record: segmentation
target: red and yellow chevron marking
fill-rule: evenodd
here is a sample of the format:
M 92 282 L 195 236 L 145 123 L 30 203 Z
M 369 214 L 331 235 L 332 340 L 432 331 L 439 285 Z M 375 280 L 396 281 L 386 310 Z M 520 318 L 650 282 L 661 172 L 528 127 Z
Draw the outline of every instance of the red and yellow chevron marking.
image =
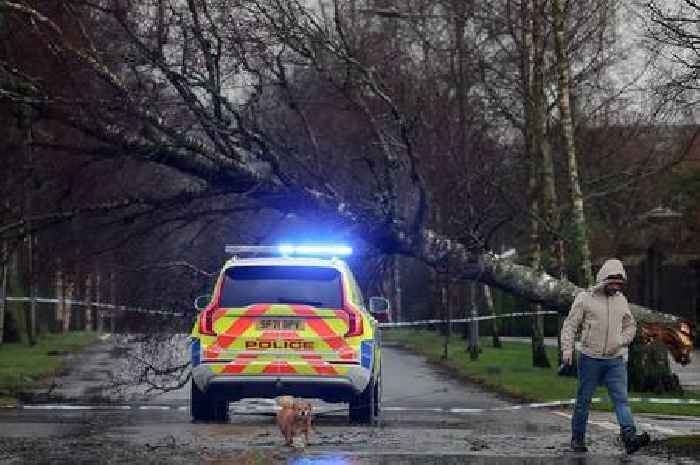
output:
M 349 347 L 342 336 L 343 333 L 338 333 L 331 328 L 326 321 L 319 319 L 309 319 L 305 321 L 323 340 L 331 349 L 338 352 L 343 359 L 349 358 L 353 358 L 355 351 Z M 292 305 L 292 308 L 297 315 L 306 317 L 315 316 L 313 307 Z M 347 315 L 344 320 L 347 321 Z
M 241 354 L 233 361 L 225 365 L 220 373 L 231 374 L 239 374 L 244 371 L 246 367 L 250 364 L 251 360 L 255 359 L 258 356 L 256 355 Z
M 220 347 L 225 348 L 229 347 L 237 338 L 244 335 L 247 330 L 253 326 L 257 318 L 265 314 L 271 305 L 252 305 L 246 310 L 244 314 L 236 318 L 231 326 L 224 331 L 223 334 L 219 331 L 217 338 L 217 343 Z M 214 316 L 214 327 L 217 328 L 217 324 L 228 311 L 225 309 L 218 309 Z
M 305 305 L 263 304 L 241 309 L 218 309 L 213 316 L 214 326 L 218 336 L 202 336 L 203 359 L 214 373 L 247 375 L 264 374 L 291 374 L 323 376 L 342 376 L 349 367 L 328 363 L 333 360 L 354 360 L 360 351 L 352 346 L 356 338 L 347 340 L 343 337 L 348 328 L 348 316 L 343 310 L 319 309 Z M 304 317 L 303 330 L 260 330 L 255 324 L 262 318 Z M 267 342 L 267 346 L 260 347 L 259 342 Z
M 242 354 L 232 361 L 208 365 L 214 373 L 219 374 L 252 375 L 269 374 L 279 375 L 292 374 L 318 376 L 342 376 L 347 374 L 348 366 L 338 365 L 333 365 L 325 361 L 320 359 L 320 356 L 310 355 L 299 355 L 287 357 L 283 359 L 260 356 L 245 356 Z
M 338 372 L 332 364 L 322 361 L 320 356 L 310 355 L 304 355 L 303 358 L 313 367 L 317 374 L 321 375 L 334 376 L 338 374 Z

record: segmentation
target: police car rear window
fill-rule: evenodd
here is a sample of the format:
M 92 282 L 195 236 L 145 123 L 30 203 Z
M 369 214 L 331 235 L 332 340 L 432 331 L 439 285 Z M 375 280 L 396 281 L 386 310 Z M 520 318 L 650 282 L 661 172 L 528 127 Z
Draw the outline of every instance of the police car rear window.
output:
M 225 273 L 220 303 L 220 307 L 242 307 L 254 304 L 267 303 L 278 303 L 310 305 L 321 308 L 342 308 L 341 274 L 334 268 L 293 266 L 237 266 L 228 269 Z

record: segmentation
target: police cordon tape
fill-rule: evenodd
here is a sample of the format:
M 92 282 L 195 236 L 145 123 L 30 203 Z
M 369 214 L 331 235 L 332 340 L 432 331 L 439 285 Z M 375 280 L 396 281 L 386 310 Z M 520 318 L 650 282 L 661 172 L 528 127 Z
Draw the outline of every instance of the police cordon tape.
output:
M 181 312 L 173 312 L 162 310 L 154 310 L 137 307 L 131 307 L 111 304 L 98 302 L 92 302 L 69 299 L 46 298 L 38 297 L 34 298 L 30 297 L 11 297 L 9 296 L 4 299 L 9 302 L 26 302 L 28 303 L 34 301 L 38 303 L 48 303 L 53 304 L 62 303 L 72 305 L 98 308 L 112 310 L 132 312 L 151 314 L 172 316 L 181 317 L 185 314 Z
M 31 302 L 55 304 L 62 303 L 71 305 L 91 307 L 112 310 L 181 317 L 185 315 L 183 312 L 172 312 L 164 310 L 153 310 L 140 307 L 131 307 L 98 302 L 91 302 L 79 300 L 36 297 L 14 297 L 8 296 L 4 299 L 9 302 Z M 419 320 L 408 322 L 379 323 L 379 327 L 384 328 L 388 328 L 418 326 L 435 324 L 458 323 L 465 323 L 475 321 L 481 321 L 499 318 L 526 317 L 540 315 L 557 315 L 558 311 L 540 311 L 536 312 L 523 312 L 504 314 L 479 316 L 477 317 L 445 320 L 446 319 Z
M 473 414 L 493 412 L 502 412 L 566 406 L 575 404 L 575 399 L 567 399 L 554 401 L 512 405 L 503 407 L 481 408 L 465 408 L 384 406 L 382 410 L 386 412 L 415 412 L 461 414 Z M 1 406 L 4 408 L 14 408 L 28 410 L 99 410 L 105 411 L 114 410 L 140 410 L 144 411 L 161 410 L 184 411 L 190 409 L 185 405 L 139 405 L 117 404 L 18 404 Z M 232 410 L 240 414 L 248 414 L 255 415 L 275 412 L 279 407 L 274 404 L 274 400 L 270 399 L 268 403 L 257 400 L 250 403 L 245 402 L 233 404 Z M 661 398 L 645 397 L 630 397 L 628 402 L 639 403 L 685 405 L 700 405 L 700 399 Z M 338 412 L 346 412 L 346 408 L 339 409 L 333 408 L 320 408 L 315 411 L 320 415 L 325 415 Z M 592 398 L 591 403 L 601 403 L 611 401 L 607 396 Z
M 557 315 L 560 313 L 556 311 L 540 311 L 536 312 L 523 312 L 503 314 L 479 316 L 470 318 L 452 319 L 443 319 L 421 320 L 406 322 L 401 322 L 379 323 L 379 327 L 384 328 L 391 328 L 416 326 L 453 323 L 464 323 L 468 322 L 490 320 L 500 318 L 521 317 L 525 317 L 541 315 Z

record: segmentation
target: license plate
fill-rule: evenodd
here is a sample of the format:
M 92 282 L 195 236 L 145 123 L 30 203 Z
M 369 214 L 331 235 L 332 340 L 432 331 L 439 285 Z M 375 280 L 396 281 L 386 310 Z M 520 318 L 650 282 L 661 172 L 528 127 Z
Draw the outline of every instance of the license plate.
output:
M 290 330 L 299 331 L 303 330 L 303 320 L 297 319 L 263 319 L 257 321 L 257 330 Z

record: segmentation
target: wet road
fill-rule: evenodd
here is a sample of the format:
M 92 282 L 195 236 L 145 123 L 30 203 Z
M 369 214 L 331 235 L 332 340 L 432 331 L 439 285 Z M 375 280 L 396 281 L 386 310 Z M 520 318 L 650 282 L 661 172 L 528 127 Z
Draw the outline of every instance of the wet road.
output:
M 159 366 L 177 364 L 187 355 L 181 340 L 138 345 L 112 337 L 73 360 L 74 369 L 56 380 L 50 396 L 38 395 L 28 406 L 0 409 L 0 464 L 66 463 L 143 463 L 243 465 L 264 464 L 306 465 L 451 464 L 615 464 L 697 463 L 689 459 L 663 456 L 652 449 L 645 453 L 627 457 L 616 442 L 616 425 L 609 414 L 595 414 L 590 430 L 591 452 L 582 455 L 568 452 L 569 426 L 568 410 L 536 409 L 507 410 L 514 405 L 474 386 L 461 384 L 429 366 L 422 358 L 392 347 L 384 348 L 384 413 L 379 427 L 348 426 L 344 405 L 317 403 L 316 431 L 308 447 L 285 448 L 273 419 L 271 402 L 266 400 L 248 400 L 231 404 L 232 418 L 227 424 L 192 424 L 187 409 L 189 394 L 188 387 L 157 395 L 148 395 L 146 386 L 133 387 L 145 359 Z M 652 427 L 663 423 L 661 419 L 647 420 Z M 119 344 L 138 348 L 128 351 Z

